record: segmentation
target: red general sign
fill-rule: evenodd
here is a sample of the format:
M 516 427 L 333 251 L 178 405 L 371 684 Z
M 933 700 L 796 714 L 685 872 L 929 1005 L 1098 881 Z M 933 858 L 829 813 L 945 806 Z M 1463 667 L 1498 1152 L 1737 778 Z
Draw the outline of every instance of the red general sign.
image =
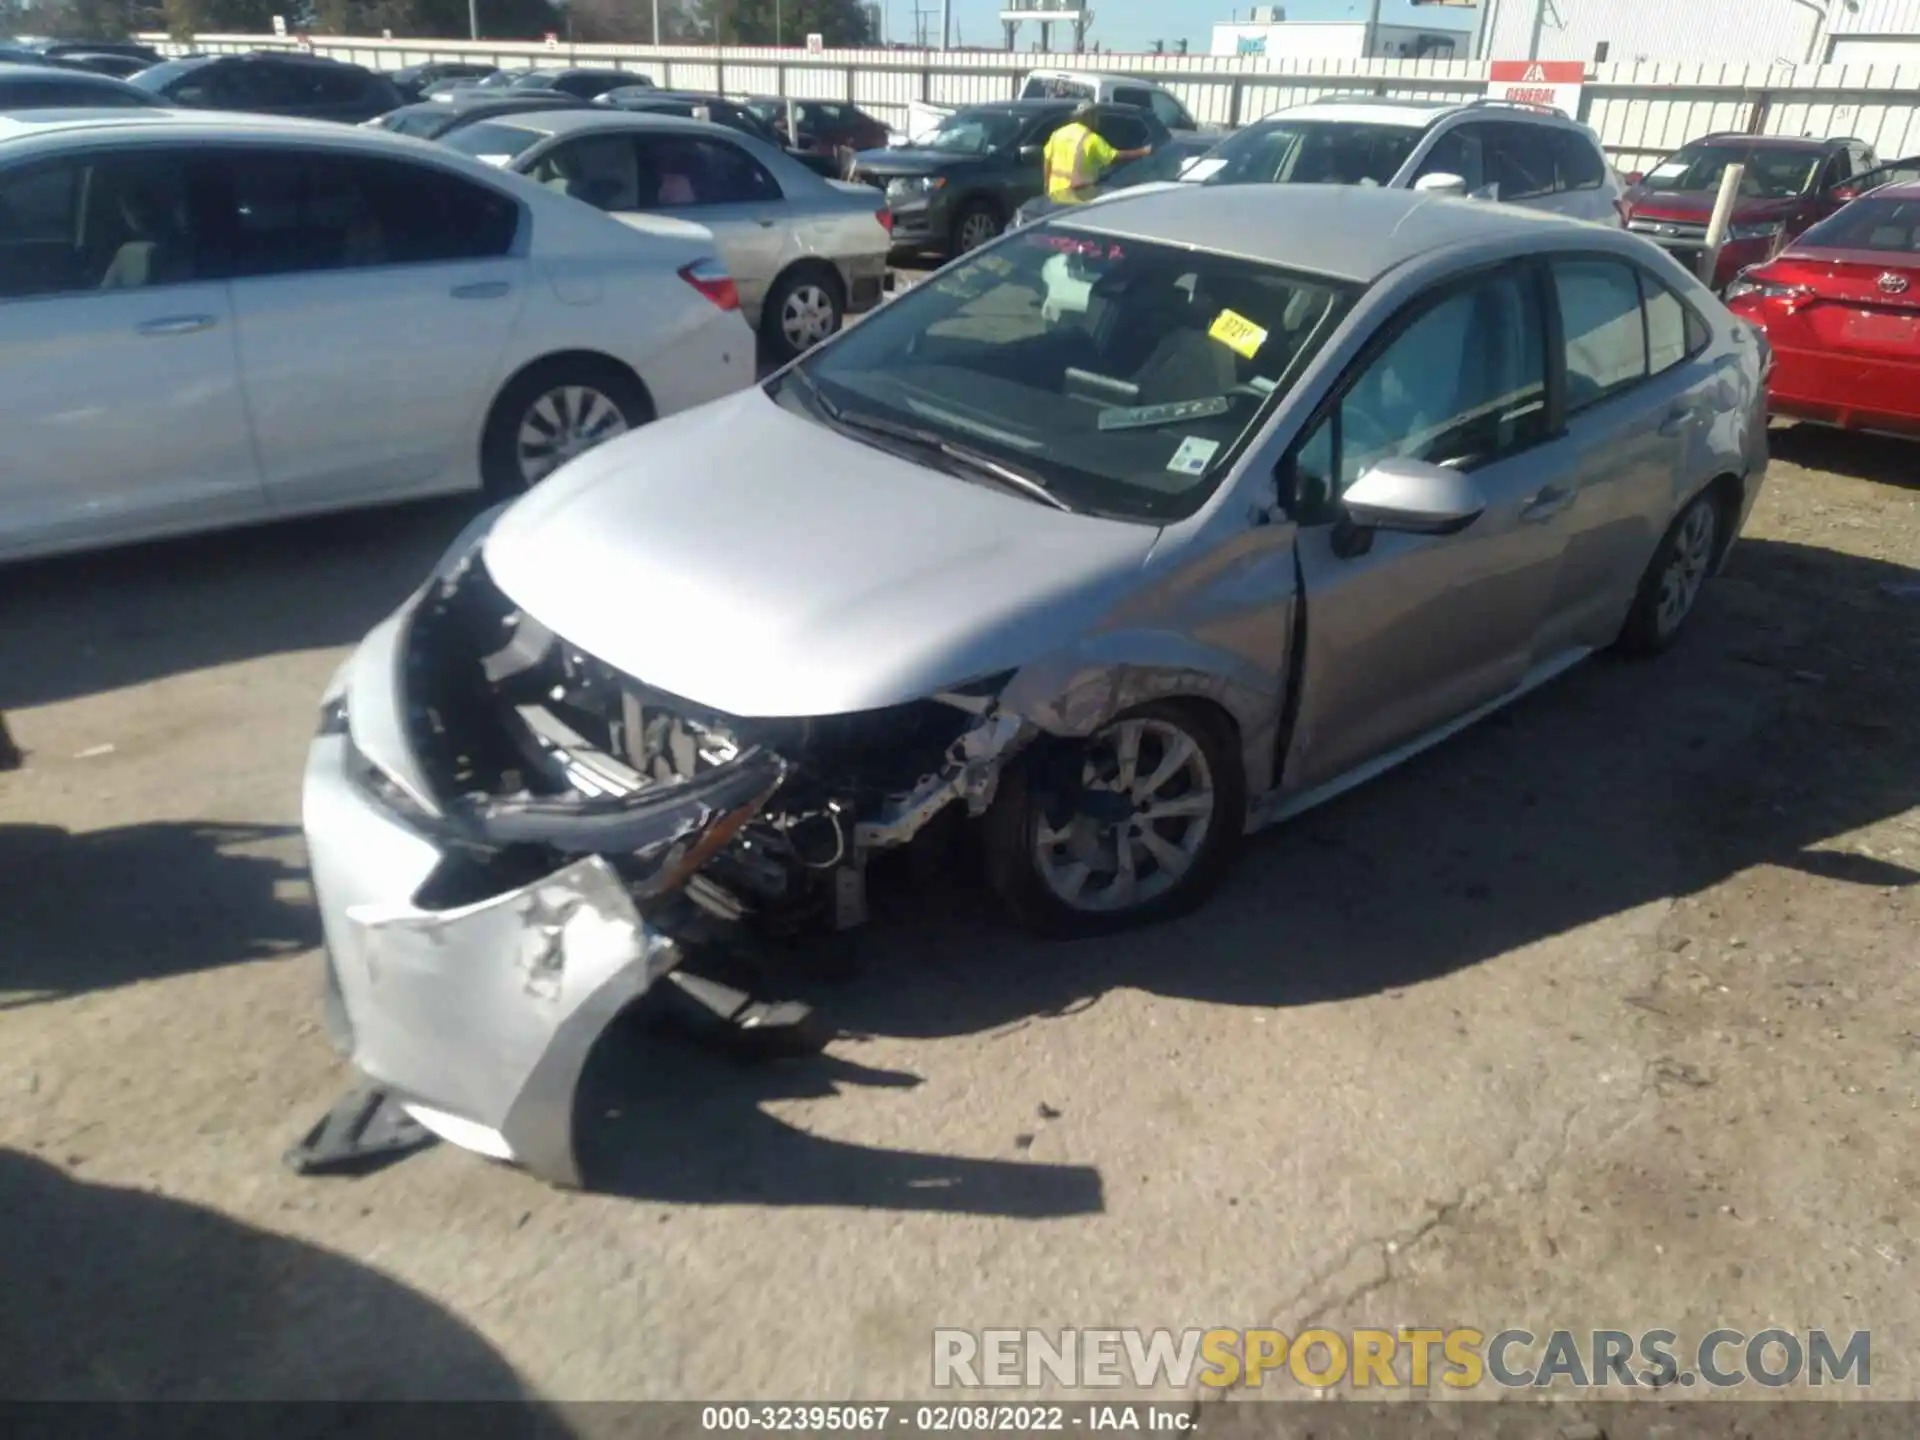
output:
M 1585 63 L 1580 61 L 1522 61 L 1491 61 L 1489 72 L 1488 93 L 1490 97 L 1521 103 L 1545 106 L 1560 110 L 1571 118 L 1578 118 L 1580 97 L 1585 77 Z

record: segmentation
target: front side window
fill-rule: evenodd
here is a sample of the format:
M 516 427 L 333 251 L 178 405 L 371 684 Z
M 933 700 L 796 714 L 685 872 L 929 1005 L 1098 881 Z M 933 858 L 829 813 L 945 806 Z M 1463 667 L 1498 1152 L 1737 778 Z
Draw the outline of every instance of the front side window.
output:
M 1139 87 L 1116 87 L 1112 93 L 1112 103 L 1143 109 L 1151 108 L 1151 92 Z
M 1350 286 L 1253 262 L 1043 222 L 959 262 L 880 310 L 773 383 L 778 402 L 859 439 L 876 425 L 922 435 L 912 454 L 941 469 L 949 464 L 928 442 L 962 447 L 1036 480 L 1072 508 L 1150 522 L 1176 518 L 1198 509 L 1351 302 Z
M 533 147 L 544 138 L 540 132 L 498 121 L 478 121 L 457 128 L 441 137 L 441 143 L 459 152 L 496 165 L 506 165 Z
M 43 162 L 0 173 L 0 300 L 43 295 L 155 287 L 212 277 L 206 242 L 207 196 L 196 169 L 186 157 L 170 152 L 143 149 L 123 154 Z
M 1295 463 L 1296 504 L 1303 519 L 1323 518 L 1327 502 L 1343 493 L 1370 467 L 1392 457 L 1471 469 L 1515 453 L 1546 438 L 1548 422 L 1544 333 L 1536 288 L 1526 275 L 1499 275 L 1414 306 L 1414 316 L 1359 373 L 1297 453 Z
M 1556 156 L 1552 133 L 1546 126 L 1515 123 L 1492 126 L 1494 151 L 1494 180 L 1498 187 L 1497 198 L 1502 201 L 1518 201 L 1553 194 L 1556 187 Z
M 1170 130 L 1195 129 L 1192 118 L 1176 99 L 1164 92 L 1155 91 L 1149 93 L 1149 105 L 1156 118 Z
M 1252 127 L 1223 142 L 1207 159 L 1211 168 L 1203 184 L 1297 183 L 1387 185 L 1397 175 L 1418 144 L 1423 132 L 1415 127 L 1357 122 L 1290 120 Z
M 1822 165 L 1822 157 L 1815 152 L 1756 146 L 1734 142 L 1686 145 L 1647 174 L 1641 185 L 1650 193 L 1717 193 L 1725 170 L 1736 162 L 1746 166 L 1741 187 L 1742 196 L 1755 199 L 1789 199 L 1806 193 Z
M 1553 267 L 1554 285 L 1561 313 L 1566 362 L 1567 412 L 1573 414 L 1644 378 L 1648 372 L 1646 332 L 1642 316 L 1639 285 L 1635 269 L 1627 263 L 1607 260 L 1558 261 Z
M 542 153 L 526 170 L 529 177 L 548 188 L 607 212 L 638 211 L 660 203 L 658 182 L 644 183 L 634 137 L 626 132 L 583 136 L 565 141 Z
M 347 269 L 482 259 L 507 254 L 518 231 L 519 207 L 509 198 L 437 169 L 401 161 L 312 152 L 271 150 L 238 153 L 223 161 L 233 197 L 231 248 L 237 278 Z
M 1484 127 L 1476 125 L 1458 125 L 1438 136 L 1419 166 L 1416 179 L 1438 174 L 1453 175 L 1462 179 L 1469 194 L 1480 191 L 1487 183 L 1483 144 Z
M 739 147 L 724 140 L 664 134 L 635 137 L 640 208 L 740 204 L 776 201 L 782 197 L 777 183 L 760 164 Z

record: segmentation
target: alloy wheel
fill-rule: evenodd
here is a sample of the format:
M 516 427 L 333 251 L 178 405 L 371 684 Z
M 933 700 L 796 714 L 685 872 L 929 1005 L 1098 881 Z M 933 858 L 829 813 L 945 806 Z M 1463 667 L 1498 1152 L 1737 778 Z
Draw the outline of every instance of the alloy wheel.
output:
M 804 351 L 830 337 L 836 328 L 835 308 L 831 297 L 822 286 L 811 283 L 801 283 L 789 290 L 782 305 L 779 320 L 782 336 L 794 352 Z
M 1669 563 L 1660 576 L 1658 605 L 1655 614 L 1659 634 L 1664 637 L 1672 634 L 1687 617 L 1694 605 L 1712 564 L 1717 533 L 1717 520 L 1714 505 L 1704 498 L 1695 502 L 1683 518 L 1675 535 Z
M 1077 812 L 1056 829 L 1043 815 L 1035 825 L 1034 861 L 1049 890 L 1063 903 L 1077 911 L 1113 913 L 1149 903 L 1177 887 L 1195 865 L 1215 820 L 1217 805 L 1214 781 L 1202 746 L 1180 726 L 1163 718 L 1138 718 L 1119 721 L 1092 737 L 1083 769 L 1081 802 Z
M 959 246 L 962 251 L 968 251 L 985 244 L 997 235 L 999 227 L 993 216 L 985 211 L 974 211 L 963 219 L 959 234 Z
M 576 456 L 628 430 L 628 420 L 618 405 L 604 393 L 591 385 L 570 385 L 555 388 L 537 398 L 525 412 L 518 430 L 515 452 L 523 484 L 533 485 Z

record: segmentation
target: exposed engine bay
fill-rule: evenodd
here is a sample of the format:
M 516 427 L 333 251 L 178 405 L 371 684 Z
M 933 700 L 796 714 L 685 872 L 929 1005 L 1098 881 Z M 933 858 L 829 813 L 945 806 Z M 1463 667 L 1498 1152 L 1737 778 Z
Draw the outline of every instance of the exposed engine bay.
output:
M 573 648 L 503 596 L 476 555 L 434 584 L 414 615 L 405 654 L 408 738 L 451 827 L 466 840 L 461 863 L 443 867 L 428 898 L 436 907 L 476 900 L 579 854 L 600 854 L 627 878 L 637 901 L 678 888 L 711 920 L 767 933 L 852 926 L 865 918 L 865 864 L 871 853 L 906 845 L 950 805 L 979 814 L 991 803 L 1000 765 L 1038 733 L 1031 725 L 995 713 L 994 681 L 881 710 L 815 719 L 752 719 L 719 714 L 648 686 Z M 702 833 L 697 853 L 657 854 L 676 829 L 650 820 L 658 804 L 682 793 L 709 795 L 711 808 L 730 811 L 757 800 L 739 825 Z

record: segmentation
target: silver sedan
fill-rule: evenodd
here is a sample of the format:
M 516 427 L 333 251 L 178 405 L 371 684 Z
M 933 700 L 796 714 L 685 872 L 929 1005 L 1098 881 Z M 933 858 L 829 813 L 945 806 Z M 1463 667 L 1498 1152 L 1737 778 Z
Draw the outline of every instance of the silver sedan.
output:
M 846 315 L 870 309 L 882 299 L 890 237 L 888 212 L 870 188 L 820 177 L 776 148 L 723 126 L 673 116 L 597 109 L 540 111 L 481 122 L 449 132 L 440 142 L 477 158 L 499 164 L 619 217 L 631 214 L 663 215 L 695 223 L 711 233 L 737 287 L 742 309 L 777 359 L 788 359 L 835 333 Z
M 1131 193 L 1039 222 L 972 253 L 762 385 L 599 448 L 461 539 L 428 586 L 376 632 L 335 684 L 305 780 L 309 847 L 350 1053 L 446 1135 L 566 1179 L 569 1086 L 606 1018 L 674 965 L 675 898 L 741 928 L 859 922 L 869 859 L 973 817 L 993 888 L 1021 923 L 1050 934 L 1091 934 L 1178 914 L 1203 899 L 1247 831 L 1295 815 L 1427 748 L 1604 648 L 1649 654 L 1673 643 L 1752 507 L 1766 470 L 1765 341 L 1665 254 L 1634 235 L 1499 206 L 1384 189 L 1236 187 Z

